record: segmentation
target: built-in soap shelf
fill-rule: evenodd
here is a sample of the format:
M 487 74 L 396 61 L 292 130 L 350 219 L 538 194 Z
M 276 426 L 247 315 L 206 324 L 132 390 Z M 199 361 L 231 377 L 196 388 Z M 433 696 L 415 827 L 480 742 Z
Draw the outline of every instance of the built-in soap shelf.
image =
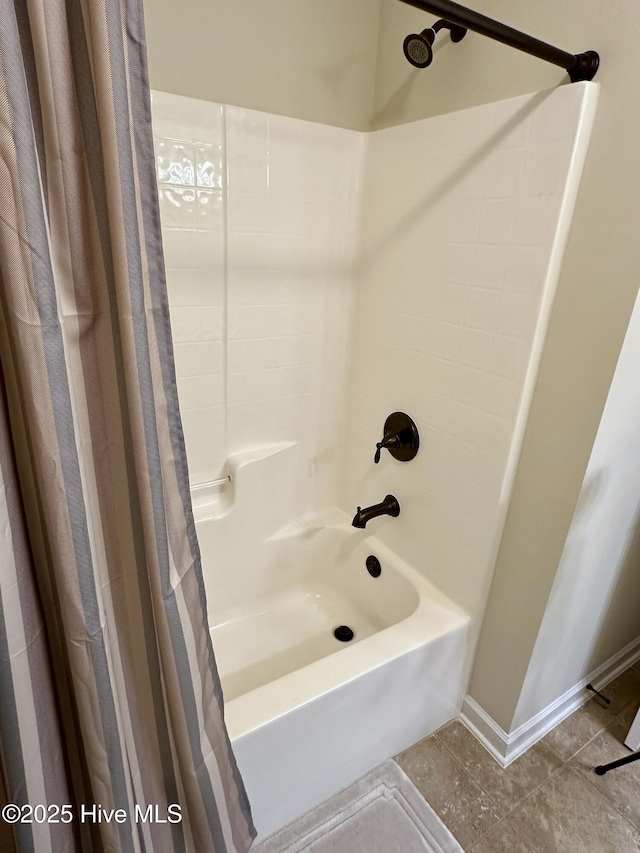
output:
M 190 490 L 195 520 L 218 519 L 225 528 L 238 526 L 270 533 L 276 530 L 290 518 L 290 505 L 297 464 L 297 442 L 279 442 L 250 447 L 231 455 L 225 463 L 221 477 L 213 480 L 192 485 Z

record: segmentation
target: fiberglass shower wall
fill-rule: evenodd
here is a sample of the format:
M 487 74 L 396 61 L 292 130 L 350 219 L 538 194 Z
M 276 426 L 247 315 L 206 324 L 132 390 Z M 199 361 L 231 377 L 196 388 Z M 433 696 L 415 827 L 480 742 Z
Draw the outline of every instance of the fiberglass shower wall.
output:
M 357 199 L 363 152 L 363 134 L 293 119 L 154 91 L 152 105 L 163 234 L 179 394 L 192 486 L 223 476 L 229 456 L 256 446 L 298 441 L 302 456 L 296 482 L 290 485 L 302 512 L 336 502 L 336 444 L 343 404 L 346 342 L 359 205 Z
M 422 572 L 479 623 L 495 561 L 565 245 L 596 106 L 598 84 L 579 83 L 370 133 L 366 157 L 360 278 L 354 313 L 342 504 L 347 507 L 378 502 L 390 491 L 400 500 L 401 516 L 378 526 L 377 535 L 398 554 Z M 422 442 L 416 460 L 401 465 L 384 453 L 379 466 L 370 464 L 387 415 L 396 409 L 406 410 L 418 423 Z
M 284 442 L 298 442 L 299 456 L 285 487 L 299 515 L 337 504 L 351 520 L 356 506 L 376 503 L 392 492 L 402 505 L 399 519 L 375 518 L 370 530 L 479 622 L 490 581 L 589 136 L 598 84 L 580 83 L 366 134 L 155 92 L 153 109 L 162 217 L 179 390 L 192 484 L 217 478 L 233 453 Z M 418 423 L 422 443 L 415 461 L 400 464 L 384 453 L 378 466 L 372 460 L 387 414 L 406 410 Z

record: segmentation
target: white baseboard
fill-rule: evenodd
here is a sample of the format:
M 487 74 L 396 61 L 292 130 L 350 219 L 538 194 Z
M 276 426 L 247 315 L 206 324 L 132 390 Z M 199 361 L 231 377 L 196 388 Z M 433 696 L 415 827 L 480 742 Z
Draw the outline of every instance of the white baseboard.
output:
M 584 704 L 593 694 L 584 690 L 589 682 L 599 690 L 640 658 L 640 637 L 596 669 L 537 714 L 509 733 L 504 731 L 471 696 L 467 695 L 463 703 L 460 715 L 461 722 L 468 728 L 493 756 L 501 766 L 506 767 L 572 713 Z

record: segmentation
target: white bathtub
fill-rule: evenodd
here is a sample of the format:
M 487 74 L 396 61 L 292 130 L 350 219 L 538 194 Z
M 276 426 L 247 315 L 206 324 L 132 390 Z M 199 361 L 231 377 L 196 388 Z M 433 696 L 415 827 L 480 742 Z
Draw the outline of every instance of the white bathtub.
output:
M 265 483 L 276 477 L 272 452 L 234 465 L 234 496 L 224 498 L 222 510 L 195 507 L 209 606 L 212 637 L 225 697 L 225 716 L 235 754 L 247 788 L 260 837 L 268 835 L 390 757 L 435 730 L 458 713 L 463 691 L 463 673 L 469 618 L 413 568 L 405 563 L 373 536 L 378 518 L 364 531 L 352 528 L 349 517 L 336 508 L 294 525 L 285 525 L 255 543 L 255 527 L 267 528 L 277 515 L 290 513 L 292 508 L 279 506 L 269 522 L 268 503 L 252 524 Z M 343 624 L 355 631 L 349 643 L 337 641 L 332 631 Z M 381 576 L 372 578 L 364 564 L 371 554 L 381 561 Z

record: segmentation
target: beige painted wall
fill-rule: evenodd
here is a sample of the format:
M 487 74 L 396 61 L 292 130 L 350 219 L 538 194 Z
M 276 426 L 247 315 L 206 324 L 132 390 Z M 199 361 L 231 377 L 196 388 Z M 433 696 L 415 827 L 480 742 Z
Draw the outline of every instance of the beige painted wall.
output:
M 373 106 L 380 0 L 226 0 L 144 0 L 151 87 L 157 90 L 360 130 L 368 130 Z
M 618 652 L 637 641 L 640 631 L 640 387 L 637 377 L 640 360 L 640 298 L 637 298 L 593 448 L 571 525 L 513 721 L 513 729 L 525 724 Z
M 471 682 L 470 694 L 505 730 L 509 731 L 556 571 L 640 278 L 640 102 L 635 81 L 640 80 L 640 10 L 635 0 L 620 0 L 604 4 L 599 0 L 566 0 L 542 5 L 522 0 L 473 0 L 473 8 L 568 50 L 598 49 L 603 63 L 596 79 L 602 84 L 599 110 L 546 345 Z M 381 127 L 547 87 L 566 80 L 563 71 L 471 33 L 458 46 L 441 37 L 432 67 L 423 71 L 413 70 L 402 56 L 401 41 L 407 33 L 428 25 L 433 18 L 394 0 L 383 0 L 374 126 Z M 609 636 L 593 654 L 594 666 L 613 653 Z

